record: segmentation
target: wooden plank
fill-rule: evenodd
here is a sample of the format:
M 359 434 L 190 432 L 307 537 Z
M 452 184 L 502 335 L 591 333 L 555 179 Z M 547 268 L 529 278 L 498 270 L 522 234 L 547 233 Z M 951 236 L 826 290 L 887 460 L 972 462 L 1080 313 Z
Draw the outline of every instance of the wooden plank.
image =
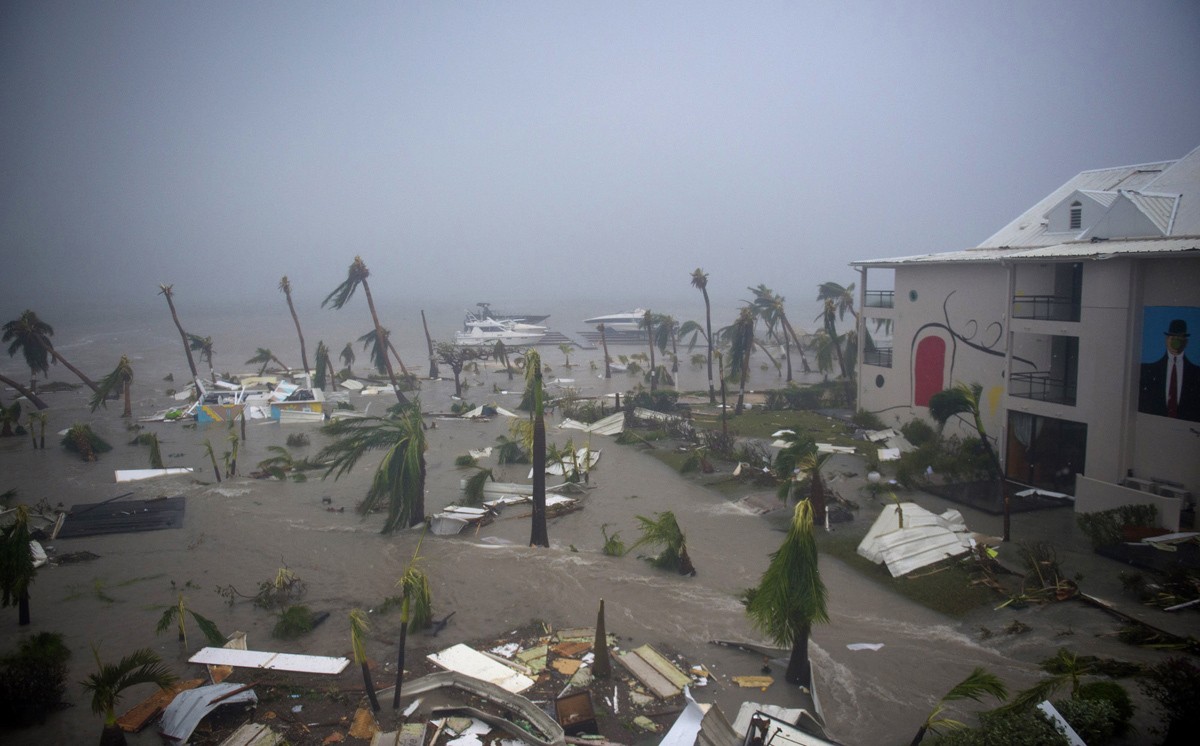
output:
M 662 699 L 667 699 L 681 694 L 681 689 L 676 686 L 641 657 L 631 652 L 627 652 L 617 656 L 617 661 L 623 666 L 640 682 L 656 696 Z
M 139 732 L 168 705 L 180 692 L 198 687 L 203 683 L 203 679 L 192 679 L 178 682 L 169 688 L 156 690 L 153 694 L 124 713 L 117 721 L 118 726 L 125 732 Z
M 673 684 L 682 690 L 682 688 L 690 685 L 692 681 L 691 677 L 676 666 L 660 653 L 647 644 L 638 648 L 633 651 L 646 661 Z

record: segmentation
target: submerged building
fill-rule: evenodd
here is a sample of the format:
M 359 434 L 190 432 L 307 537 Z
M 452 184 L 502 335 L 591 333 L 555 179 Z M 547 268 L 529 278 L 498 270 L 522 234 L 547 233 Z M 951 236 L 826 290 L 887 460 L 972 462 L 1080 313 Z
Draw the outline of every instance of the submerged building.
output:
M 1161 525 L 1172 530 L 1190 522 L 1200 486 L 1200 337 L 1200 295 L 1200 152 L 1200 147 L 1178 160 L 1086 171 L 1077 175 L 973 249 L 850 263 L 860 272 L 858 406 L 895 425 L 928 416 L 929 396 L 957 383 L 982 385 L 981 408 L 986 431 L 994 438 L 1008 481 L 1075 497 L 1076 511 L 1089 512 L 1127 504 L 1155 504 Z M 868 333 L 890 328 L 890 342 L 869 343 Z

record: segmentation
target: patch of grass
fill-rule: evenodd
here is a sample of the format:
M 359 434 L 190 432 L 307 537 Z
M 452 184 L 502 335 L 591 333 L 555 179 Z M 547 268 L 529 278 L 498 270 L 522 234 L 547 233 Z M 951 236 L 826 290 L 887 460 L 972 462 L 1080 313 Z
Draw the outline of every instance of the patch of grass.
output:
M 893 592 L 930 609 L 958 619 L 981 606 L 993 606 L 997 598 L 995 592 L 981 585 L 972 585 L 971 573 L 955 560 L 918 570 L 905 577 L 893 578 L 884 566 L 875 564 L 857 554 L 857 547 L 862 537 L 843 532 L 827 534 L 818 532 L 818 545 L 821 552 L 842 561 L 858 573 Z
M 729 430 L 743 437 L 768 438 L 778 430 L 786 428 L 795 429 L 799 426 L 800 432 L 810 435 L 815 441 L 832 443 L 836 445 L 853 446 L 862 444 L 853 440 L 853 430 L 843 422 L 809 411 L 764 411 L 756 408 L 735 416 L 731 414 L 728 420 Z M 720 429 L 720 414 L 696 413 L 694 417 L 697 429 Z

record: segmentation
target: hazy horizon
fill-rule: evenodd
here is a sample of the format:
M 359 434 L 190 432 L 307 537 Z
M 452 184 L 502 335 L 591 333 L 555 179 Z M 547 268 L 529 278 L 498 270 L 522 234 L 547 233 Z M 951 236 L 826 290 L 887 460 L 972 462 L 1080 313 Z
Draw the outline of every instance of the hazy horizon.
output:
M 795 304 L 811 302 L 820 281 L 856 282 L 848 261 L 964 248 L 976 245 L 1080 170 L 1178 158 L 1200 144 L 1200 5 L 1164 0 L 1135 4 L 1114 1 L 1042 3 L 765 3 L 749 7 L 707 2 L 603 3 L 156 3 L 12 2 L 0 7 L 0 134 L 0 254 L 7 279 L 0 315 L 9 320 L 28 306 L 55 324 L 78 308 L 91 313 L 114 301 L 153 306 L 160 283 L 173 283 L 181 306 L 277 304 L 279 276 L 289 275 L 300 303 L 313 308 L 343 277 L 355 254 L 367 261 L 376 295 L 407 304 L 492 302 L 501 307 L 578 298 L 592 314 L 637 305 L 675 305 L 695 297 L 687 278 L 697 266 L 709 272 L 712 296 L 732 303 L 763 282 Z

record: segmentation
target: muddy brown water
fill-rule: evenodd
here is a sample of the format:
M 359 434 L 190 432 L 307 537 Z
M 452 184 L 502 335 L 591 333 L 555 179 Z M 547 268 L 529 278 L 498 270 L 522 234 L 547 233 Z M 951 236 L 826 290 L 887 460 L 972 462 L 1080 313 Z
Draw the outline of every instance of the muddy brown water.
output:
M 462 642 L 494 639 L 535 619 L 557 627 L 592 626 L 600 598 L 606 602 L 608 630 L 629 644 L 659 644 L 716 674 L 709 686 L 695 691 L 698 701 L 718 703 L 732 721 L 742 700 L 794 705 L 796 696 L 782 681 L 783 663 L 771 664 L 776 683 L 766 691 L 738 689 L 729 677 L 760 672 L 761 658 L 711 645 L 714 638 L 768 643 L 749 623 L 737 595 L 757 581 L 782 538 L 780 525 L 680 476 L 652 457 L 597 436 L 589 443 L 603 452 L 581 510 L 550 521 L 550 550 L 528 548 L 530 521 L 518 508 L 476 532 L 450 537 L 425 536 L 417 529 L 383 537 L 380 516 L 362 518 L 352 510 L 365 491 L 377 458 L 367 458 L 345 478 L 294 483 L 236 477 L 216 484 L 203 447 L 206 437 L 222 452 L 226 427 L 152 423 L 168 465 L 196 467 L 195 475 L 115 485 L 113 469 L 148 467 L 146 448 L 132 445 L 117 403 L 90 415 L 84 391 L 47 394 L 53 431 L 86 420 L 115 447 L 96 463 L 82 463 L 48 434 L 46 451 L 31 449 L 28 437 L 0 440 L 0 489 L 17 488 L 20 500 L 73 506 L 132 492 L 135 499 L 177 494 L 187 497 L 186 521 L 181 529 L 49 541 L 54 553 L 92 551 L 98 560 L 41 569 L 32 588 L 32 626 L 21 630 L 11 607 L 0 614 L 0 650 L 11 650 L 27 634 L 47 630 L 63 633 L 72 652 L 66 708 L 35 729 L 0 732 L 5 743 L 87 743 L 97 736 L 102 722 L 77 683 L 93 670 L 92 644 L 107 661 L 148 645 L 183 676 L 197 675 L 173 633 L 154 635 L 159 614 L 181 589 L 190 605 L 226 631 L 246 630 L 251 648 L 349 656 L 347 613 L 352 608 L 374 609 L 397 592 L 395 583 L 417 547 L 431 581 L 437 617 L 456 612 L 439 637 L 410 637 L 410 656 Z M 977 665 L 998 673 L 1014 690 L 1038 679 L 1034 663 L 1066 644 L 1091 653 L 1133 658 L 1141 654 L 1102 636 L 1114 626 L 1094 610 L 1063 604 L 1030 611 L 1031 633 L 980 640 L 979 626 L 1003 627 L 987 609 L 962 620 L 950 619 L 886 592 L 835 560 L 822 557 L 821 572 L 829 593 L 831 623 L 814 629 L 811 652 L 829 735 L 846 744 L 906 744 L 936 700 Z M 182 380 L 183 357 L 173 328 L 156 319 L 60 345 L 76 364 L 100 371 L 116 349 L 135 357 L 135 417 L 168 406 L 166 371 Z M 332 616 L 297 642 L 280 643 L 269 636 L 276 617 L 244 600 L 229 607 L 214 589 L 231 584 L 247 594 L 285 563 L 308 584 L 303 603 Z M 467 450 L 491 445 L 509 426 L 502 416 L 488 422 L 444 421 L 429 431 L 427 512 L 458 501 L 462 474 L 453 461 Z M 672 509 L 686 533 L 697 575 L 685 578 L 655 569 L 633 554 L 620 558 L 602 555 L 602 525 L 631 544 L 638 536 L 636 516 Z M 244 473 L 296 431 L 310 434 L 312 445 L 291 452 L 314 454 L 325 441 L 314 426 L 250 423 L 238 464 Z M 487 370 L 469 376 L 468 400 L 515 408 L 521 383 Z M 556 372 L 576 380 L 568 385 L 596 395 L 630 388 L 631 378 L 603 381 L 589 368 L 599 352 L 574 353 L 576 368 Z M 367 654 L 379 661 L 395 661 L 399 614 L 376 615 Z M 451 403 L 452 381 L 422 382 L 421 398 L 425 411 L 446 411 Z M 704 371 L 685 366 L 682 387 L 705 388 Z M 528 467 L 508 466 L 497 470 L 505 481 L 526 481 Z M 359 410 L 380 411 L 391 399 L 355 397 Z M 588 440 L 576 432 L 557 432 L 555 416 L 549 429 L 556 442 Z M 137 745 L 160 742 L 151 728 L 129 739 Z M 848 643 L 883 642 L 880 651 L 850 651 Z M 144 686 L 127 693 L 122 710 L 149 692 Z M 542 350 L 547 363 L 561 367 L 561 352 Z M 4 360 L 0 371 L 22 377 L 16 362 Z M 188 628 L 192 651 L 203 645 L 198 629 Z M 424 370 L 419 351 L 409 353 L 410 368 Z M 347 687 L 359 684 L 352 669 L 338 680 Z M 231 358 L 251 356 L 256 339 Z

